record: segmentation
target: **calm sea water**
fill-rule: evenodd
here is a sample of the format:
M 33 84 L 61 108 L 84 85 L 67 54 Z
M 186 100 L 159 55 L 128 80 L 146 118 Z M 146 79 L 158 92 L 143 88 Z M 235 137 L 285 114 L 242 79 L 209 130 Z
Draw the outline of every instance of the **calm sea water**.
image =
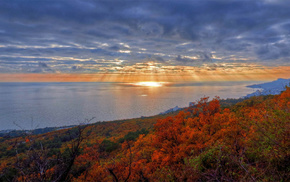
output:
M 95 117 L 93 122 L 132 118 L 154 115 L 167 110 L 176 106 L 183 107 L 188 106 L 189 102 L 195 101 L 204 96 L 208 96 L 213 97 L 217 95 L 223 98 L 238 98 L 256 90 L 244 86 L 254 84 L 261 82 L 217 82 L 213 83 L 177 83 L 161 87 L 142 87 L 130 86 L 120 83 L 0 83 L 0 130 L 13 129 L 31 129 L 47 127 L 73 125 L 81 123 L 88 119 Z

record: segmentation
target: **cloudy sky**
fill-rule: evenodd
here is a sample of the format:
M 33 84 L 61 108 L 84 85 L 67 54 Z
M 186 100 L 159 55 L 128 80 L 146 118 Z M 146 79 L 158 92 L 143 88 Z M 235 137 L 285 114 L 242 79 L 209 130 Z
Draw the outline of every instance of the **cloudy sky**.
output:
M 246 0 L 240 1 L 216 0 L 206 1 L 146 0 L 142 1 L 136 0 L 106 0 L 102 1 L 84 0 L 0 0 L 0 73 L 7 74 L 16 73 L 20 74 L 27 73 L 90 73 L 172 73 L 176 72 L 195 73 L 206 71 L 214 73 L 219 72 L 227 73 L 232 72 L 242 72 L 246 74 L 250 69 L 253 73 L 262 72 L 270 72 L 271 74 L 284 71 L 286 76 L 290 65 L 290 3 L 286 0 Z

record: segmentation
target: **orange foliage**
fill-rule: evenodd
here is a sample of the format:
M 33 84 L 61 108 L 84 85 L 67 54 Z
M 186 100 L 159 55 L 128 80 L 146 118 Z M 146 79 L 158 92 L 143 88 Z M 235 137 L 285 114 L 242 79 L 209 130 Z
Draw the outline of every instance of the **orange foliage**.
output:
M 73 181 L 174 181 L 240 181 L 258 181 L 269 180 L 280 181 L 289 178 L 288 173 L 282 170 L 287 167 L 287 159 L 289 162 L 290 150 L 290 87 L 287 90 L 279 95 L 271 97 L 257 97 L 246 100 L 230 108 L 221 109 L 218 96 L 210 101 L 208 97 L 202 98 L 193 106 L 172 116 L 164 118 L 160 116 L 156 123 L 156 118 L 134 119 L 127 122 L 123 121 L 117 122 L 107 122 L 86 128 L 91 133 L 82 146 L 82 151 L 74 162 L 75 169 L 81 174 L 71 174 Z M 149 135 L 141 134 L 137 139 L 118 143 L 119 139 L 124 137 L 129 132 L 134 132 L 143 128 L 150 129 Z M 118 148 L 114 150 L 100 150 L 100 145 L 106 139 L 108 144 L 118 144 Z M 50 175 L 56 168 L 52 167 L 45 172 Z M 0 164 L 0 170 L 7 166 L 7 162 Z M 18 180 L 25 180 L 30 176 L 20 176 Z M 57 137 L 51 134 L 46 137 Z

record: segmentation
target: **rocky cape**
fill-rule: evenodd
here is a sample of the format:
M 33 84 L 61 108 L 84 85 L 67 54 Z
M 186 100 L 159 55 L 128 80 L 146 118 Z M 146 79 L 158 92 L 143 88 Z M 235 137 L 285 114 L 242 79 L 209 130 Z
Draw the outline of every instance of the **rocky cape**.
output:
M 282 91 L 286 90 L 287 85 L 289 88 L 290 84 L 290 79 L 286 79 L 280 78 L 274 81 L 260 84 L 256 84 L 247 86 L 247 87 L 252 88 L 259 89 L 252 93 L 245 96 L 244 97 L 244 98 L 248 98 L 253 96 L 268 95 L 277 95 L 281 93 Z

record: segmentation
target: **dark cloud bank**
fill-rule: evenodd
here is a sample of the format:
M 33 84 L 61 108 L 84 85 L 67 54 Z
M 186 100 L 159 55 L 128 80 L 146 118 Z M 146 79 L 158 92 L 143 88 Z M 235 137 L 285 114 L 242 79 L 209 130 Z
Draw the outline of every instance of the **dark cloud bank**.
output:
M 63 0 L 38 1 L 30 0 L 16 0 L 12 1 L 0 0 L 0 72 L 50 72 L 56 70 L 65 72 L 84 71 L 98 71 L 103 67 L 113 67 L 117 65 L 128 65 L 149 60 L 171 65 L 190 65 L 197 66 L 203 63 L 222 62 L 257 62 L 264 64 L 276 66 L 280 64 L 289 64 L 290 52 L 290 3 L 282 0 L 229 1 L 225 0 L 207 1 L 117 1 Z M 89 65 L 95 69 L 85 69 Z

